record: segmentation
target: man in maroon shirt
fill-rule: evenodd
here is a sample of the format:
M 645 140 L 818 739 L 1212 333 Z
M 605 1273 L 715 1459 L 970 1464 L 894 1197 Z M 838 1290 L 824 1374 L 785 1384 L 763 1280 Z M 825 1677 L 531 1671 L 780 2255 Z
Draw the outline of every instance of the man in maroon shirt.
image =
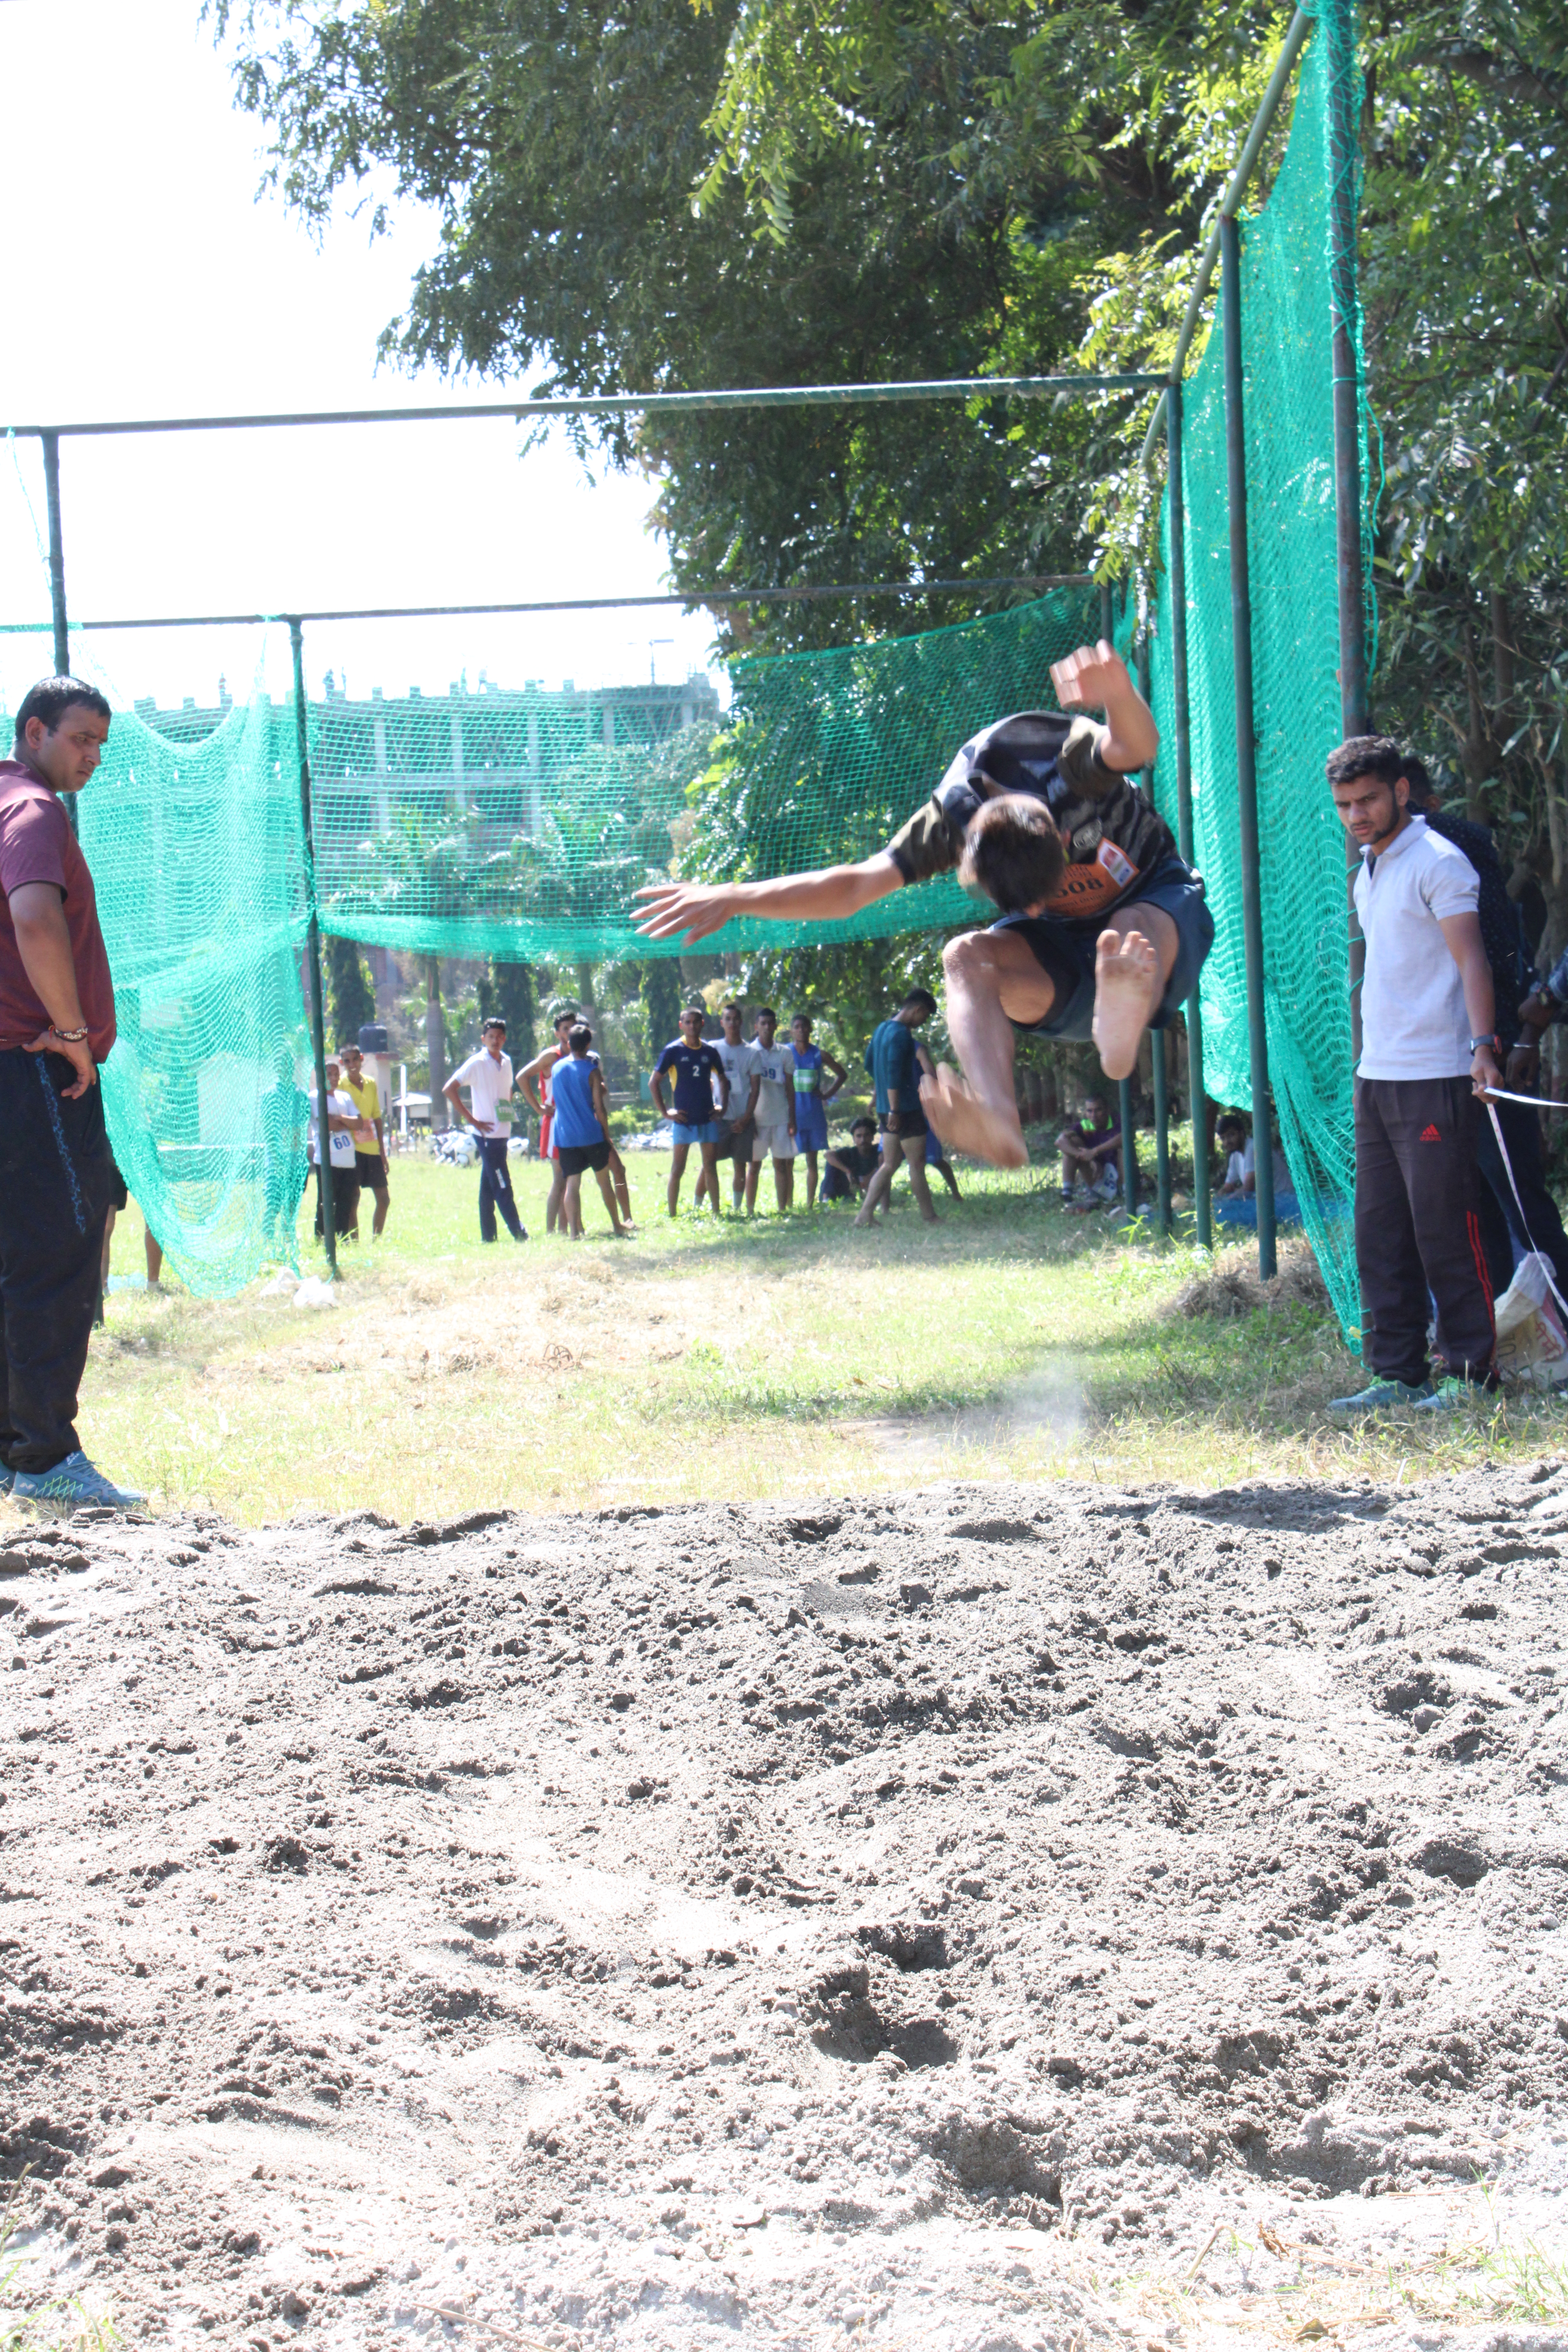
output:
M 75 678 L 54 677 L 33 687 L 16 714 L 14 755 L 0 763 L 0 1492 L 60 1510 L 89 1504 L 138 1507 L 146 1497 L 111 1485 L 80 1450 L 73 1421 L 98 1298 L 102 1238 L 113 1175 L 97 1071 L 115 1040 L 114 997 L 90 876 L 61 801 L 86 785 L 100 763 L 112 713 L 103 695 Z

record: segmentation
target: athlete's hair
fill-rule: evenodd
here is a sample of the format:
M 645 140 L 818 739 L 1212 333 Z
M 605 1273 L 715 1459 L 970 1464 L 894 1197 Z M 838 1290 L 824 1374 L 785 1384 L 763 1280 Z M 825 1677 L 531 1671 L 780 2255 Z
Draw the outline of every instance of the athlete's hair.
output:
M 505 1033 L 508 1025 L 504 1018 L 499 1015 L 492 1015 L 485 1018 L 481 1024 L 481 1035 L 498 1028 Z
M 587 1023 L 579 1020 L 570 1030 L 568 1037 L 569 1049 L 574 1056 L 585 1055 L 593 1044 L 593 1031 Z
M 1408 781 L 1411 801 L 1424 801 L 1432 796 L 1434 787 L 1423 761 L 1405 751 L 1394 739 L 1384 736 L 1363 736 L 1344 740 L 1329 754 L 1326 763 L 1326 777 L 1331 788 L 1370 776 L 1393 787 L 1402 775 Z
M 335 1049 L 340 1057 L 345 1057 L 351 1053 L 363 1053 L 363 1049 L 359 1045 L 356 1040 L 342 1044 Z
M 875 1133 L 875 1121 L 868 1115 L 863 1114 L 853 1121 L 851 1127 L 851 1134 L 858 1133 L 863 1129 Z
M 922 988 L 916 988 L 907 993 L 900 1005 L 900 1012 L 917 1004 L 921 1007 L 924 1018 L 933 1015 L 937 1009 L 937 1001 L 930 992 Z
M 1246 1136 L 1247 1130 L 1243 1116 L 1236 1112 L 1229 1112 L 1221 1116 L 1216 1122 L 1216 1132 L 1221 1135 L 1233 1132 Z
M 810 1031 L 814 1025 L 813 1018 L 809 1013 L 803 1012 L 798 1012 L 791 1016 L 791 1026 L 796 1022 L 802 1023 Z
M 773 1021 L 776 1026 L 777 1016 L 773 1007 L 764 1005 L 758 1008 L 756 1018 L 766 1017 Z
M 580 1017 L 577 1008 L 574 1005 L 568 1004 L 559 1009 L 552 1017 L 552 1026 L 558 1029 L 564 1024 L 574 1024 Z
M 69 675 L 60 675 L 39 679 L 26 694 L 16 714 L 14 736 L 18 742 L 24 740 L 28 720 L 39 717 L 49 734 L 55 732 L 67 709 L 79 705 L 104 719 L 112 719 L 111 705 L 99 689 Z
M 734 1013 L 740 1018 L 742 1014 L 742 1006 L 736 1000 L 727 1000 L 721 1008 L 722 1013 Z
M 1022 794 L 1006 793 L 984 803 L 968 825 L 959 872 L 961 884 L 980 889 L 1005 914 L 1025 913 L 1049 898 L 1059 887 L 1067 859 L 1056 820 L 1043 802 Z
M 695 1013 L 701 1019 L 706 1019 L 706 1008 L 701 1003 L 690 1002 L 681 1007 L 680 1018 L 684 1019 L 688 1013 Z

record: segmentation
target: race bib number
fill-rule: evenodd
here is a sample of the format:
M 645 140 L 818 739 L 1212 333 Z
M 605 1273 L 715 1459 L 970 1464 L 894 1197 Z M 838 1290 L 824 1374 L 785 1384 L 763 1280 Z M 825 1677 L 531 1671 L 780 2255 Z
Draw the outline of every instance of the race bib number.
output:
M 1069 865 L 1058 889 L 1047 903 L 1047 912 L 1069 919 L 1087 920 L 1109 910 L 1121 900 L 1139 877 L 1140 870 L 1116 845 L 1101 839 L 1093 858 Z

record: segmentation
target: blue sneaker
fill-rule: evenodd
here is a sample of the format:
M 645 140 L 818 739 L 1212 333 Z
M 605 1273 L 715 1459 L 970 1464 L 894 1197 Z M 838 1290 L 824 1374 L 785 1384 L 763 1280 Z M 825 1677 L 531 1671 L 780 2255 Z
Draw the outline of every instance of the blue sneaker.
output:
M 1330 1401 L 1328 1409 L 1332 1412 L 1346 1415 L 1373 1414 L 1406 1406 L 1421 1406 L 1435 1395 L 1431 1381 L 1419 1385 L 1410 1384 L 1397 1379 L 1373 1379 L 1370 1384 L 1356 1393 Z
M 117 1487 L 93 1465 L 79 1448 L 47 1472 L 16 1472 L 13 1488 L 14 1499 L 68 1511 L 87 1506 L 135 1510 L 145 1506 L 147 1496 L 135 1490 Z

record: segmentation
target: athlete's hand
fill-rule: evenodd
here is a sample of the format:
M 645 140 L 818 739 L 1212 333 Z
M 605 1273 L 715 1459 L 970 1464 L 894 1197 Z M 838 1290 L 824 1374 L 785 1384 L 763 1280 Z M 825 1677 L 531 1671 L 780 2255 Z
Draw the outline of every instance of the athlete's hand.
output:
M 1120 692 L 1130 688 L 1131 683 L 1125 665 L 1110 642 L 1100 639 L 1094 647 L 1083 646 L 1051 667 L 1051 679 L 1061 709 L 1067 710 L 1103 708 Z
M 1510 1087 L 1532 1087 L 1538 1079 L 1540 1065 L 1540 1046 L 1538 1038 L 1522 1037 L 1510 1051 L 1506 1066 L 1507 1082 Z
M 61 1090 L 61 1099 L 76 1099 L 98 1083 L 96 1065 L 88 1040 L 67 1041 L 59 1037 L 51 1026 L 44 1030 L 25 1050 L 33 1055 L 49 1052 L 68 1060 L 77 1074 L 75 1083 Z
M 1478 1047 L 1473 1056 L 1471 1072 L 1473 1094 L 1484 1100 L 1490 1092 L 1501 1087 L 1502 1077 L 1492 1050 L 1489 1046 Z
M 633 895 L 646 902 L 635 927 L 641 935 L 661 940 L 681 935 L 686 944 L 694 944 L 721 928 L 738 909 L 739 901 L 730 886 L 706 886 L 668 881 L 644 886 Z

